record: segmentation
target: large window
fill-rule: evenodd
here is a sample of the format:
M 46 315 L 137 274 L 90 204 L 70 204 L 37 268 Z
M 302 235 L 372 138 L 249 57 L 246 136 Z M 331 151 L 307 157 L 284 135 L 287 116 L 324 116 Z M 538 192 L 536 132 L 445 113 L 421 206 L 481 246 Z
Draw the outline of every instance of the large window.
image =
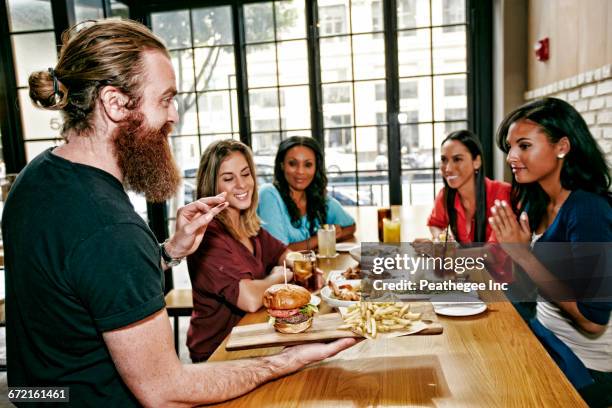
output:
M 201 155 L 208 144 L 215 140 L 229 138 L 238 138 L 237 100 L 233 29 L 231 10 L 230 6 L 221 6 L 178 10 L 151 14 L 152 30 L 164 40 L 169 50 L 176 75 L 178 92 L 176 102 L 179 114 L 179 121 L 175 126 L 171 136 L 171 143 L 175 157 L 181 169 L 184 179 L 183 187 L 170 203 L 169 213 L 172 218 L 176 213 L 176 209 L 195 198 L 195 178 Z
M 293 135 L 311 136 L 309 82 L 309 72 L 304 0 L 277 1 L 243 5 L 246 60 L 251 138 L 251 144 L 258 166 L 266 169 L 260 178 L 259 182 L 270 182 L 276 150 L 281 140 Z
M 328 176 L 334 192 L 352 198 L 355 204 L 381 205 L 387 203 L 388 173 L 376 162 L 381 162 L 380 151 L 386 152 L 386 130 L 385 49 L 384 34 L 380 31 L 384 29 L 382 3 L 378 0 L 353 1 L 345 0 L 318 0 L 320 68 L 322 94 L 323 128 Z M 328 29 L 325 22 L 335 21 L 334 30 Z M 331 98 L 340 88 L 343 98 Z
M 213 3 L 193 1 L 190 7 L 175 8 L 170 1 L 155 2 L 155 12 L 146 13 L 147 5 L 140 7 L 151 27 L 167 44 L 177 76 L 179 94 L 176 99 L 180 119 L 171 136 L 171 143 L 185 180 L 184 186 L 171 203 L 169 214 L 174 214 L 177 207 L 194 198 L 196 170 L 203 151 L 212 141 L 227 138 L 241 139 L 251 144 L 256 157 L 261 182 L 271 181 L 274 155 L 280 141 L 293 134 L 316 137 L 324 146 L 330 191 L 346 197 L 344 204 L 389 205 L 389 177 L 396 177 L 400 166 L 400 183 L 394 178 L 393 191 L 401 190 L 403 203 L 431 202 L 440 184 L 437 167 L 439 142 L 451 131 L 467 127 L 468 115 L 467 85 L 470 78 L 466 56 L 467 14 L 465 0 L 395 0 L 396 8 L 392 11 L 388 0 L 315 0 L 231 1 Z M 50 0 L 7 0 L 11 48 L 15 62 L 16 94 L 27 160 L 58 141 L 62 118 L 57 113 L 33 108 L 27 97 L 27 73 L 53 66 L 56 60 L 56 36 Z M 70 3 L 77 19 L 127 14 L 127 7 L 115 0 L 76 0 Z M 400 162 L 389 163 L 389 155 L 398 155 L 396 149 L 390 152 L 388 139 L 400 146 Z M 395 21 L 395 33 L 384 23 L 389 14 Z M 387 54 L 389 49 L 398 51 L 393 57 Z
M 184 190 L 178 196 L 177 205 L 190 200 L 195 189 L 193 178 L 201 152 L 213 140 L 231 137 L 250 141 L 259 169 L 261 183 L 271 180 L 275 152 L 280 141 L 291 135 L 311 135 L 321 140 L 324 144 L 330 191 L 349 198 L 344 203 L 362 205 L 388 205 L 389 201 L 388 125 L 387 121 L 388 81 L 398 88 L 403 202 L 408 203 L 430 202 L 440 184 L 436 166 L 438 145 L 447 132 L 467 126 L 467 81 L 465 0 L 400 0 L 396 2 L 398 79 L 388 78 L 383 0 L 316 0 L 318 21 L 307 22 L 305 0 L 281 0 L 160 12 L 151 14 L 153 30 L 165 39 L 171 51 L 178 75 L 180 95 L 178 99 L 181 122 L 171 140 L 186 177 Z M 240 110 L 236 77 L 244 75 L 245 107 Z M 233 13 L 239 13 L 243 39 L 236 44 Z M 238 127 L 240 114 L 248 119 L 248 126 L 242 130 Z M 319 28 L 315 35 L 308 36 L 309 23 Z M 309 56 L 309 48 L 316 50 L 316 60 Z M 320 129 L 321 134 L 312 134 L 312 129 Z
M 45 70 L 56 65 L 57 58 L 54 27 L 51 9 L 51 2 L 32 0 L 28 1 L 10 0 L 7 3 L 9 15 L 9 29 L 13 55 L 17 89 L 25 147 L 26 160 L 29 161 L 44 150 L 58 143 L 62 121 L 59 112 L 37 109 L 31 104 L 28 92 L 28 75 L 34 71 Z
M 7 0 L 5 4 L 7 9 L 9 38 L 13 61 L 15 91 L 22 133 L 23 147 L 26 163 L 45 150 L 61 143 L 60 133 L 63 122 L 60 112 L 36 108 L 30 101 L 28 87 L 28 78 L 32 72 L 55 67 L 57 61 L 56 36 L 58 29 L 55 25 L 50 0 Z M 76 22 L 110 16 L 127 18 L 129 13 L 126 5 L 114 0 L 77 0 L 66 4 L 72 7 Z M 147 220 L 147 209 L 144 197 L 130 192 L 130 197 L 137 211 L 143 218 Z M 16 140 L 18 135 L 12 135 Z
M 464 0 L 398 0 L 397 28 L 400 93 L 400 131 L 403 202 L 414 204 L 431 202 L 432 196 L 442 185 L 438 169 L 439 144 L 450 131 L 467 127 L 467 67 L 465 5 Z

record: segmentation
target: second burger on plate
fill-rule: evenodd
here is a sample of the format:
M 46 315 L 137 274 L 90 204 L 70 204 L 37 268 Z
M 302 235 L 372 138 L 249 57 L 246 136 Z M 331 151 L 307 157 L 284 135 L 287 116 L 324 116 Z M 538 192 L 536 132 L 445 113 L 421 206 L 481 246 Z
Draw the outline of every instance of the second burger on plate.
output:
M 291 284 L 276 284 L 271 286 L 264 292 L 263 299 L 263 305 L 268 309 L 268 313 L 274 320 L 274 328 L 281 333 L 299 333 L 307 330 L 312 324 L 312 317 L 318 310 L 316 306 L 310 303 L 311 299 L 311 295 L 309 291 L 303 287 Z

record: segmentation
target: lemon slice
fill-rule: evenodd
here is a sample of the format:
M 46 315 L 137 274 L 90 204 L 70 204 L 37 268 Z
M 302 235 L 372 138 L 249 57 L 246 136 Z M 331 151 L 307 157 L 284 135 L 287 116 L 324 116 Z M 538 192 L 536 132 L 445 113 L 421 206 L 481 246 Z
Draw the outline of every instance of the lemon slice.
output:
M 301 253 L 297 252 L 289 252 L 286 257 L 286 260 L 291 261 L 300 260 L 303 258 Z

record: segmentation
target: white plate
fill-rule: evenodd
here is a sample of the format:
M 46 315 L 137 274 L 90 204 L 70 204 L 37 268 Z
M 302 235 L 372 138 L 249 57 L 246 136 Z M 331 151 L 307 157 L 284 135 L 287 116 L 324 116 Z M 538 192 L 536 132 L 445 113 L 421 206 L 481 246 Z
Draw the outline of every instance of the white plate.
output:
M 321 298 L 315 295 L 311 294 L 310 304 L 315 305 L 313 306 L 318 306 L 321 302 Z
M 445 295 L 432 297 L 431 302 L 434 310 L 436 314 L 455 317 L 476 315 L 482 313 L 487 310 L 487 305 L 476 297 L 467 295 L 452 294 L 451 296 Z
M 328 286 L 324 286 L 321 290 L 320 294 L 324 301 L 329 305 L 333 307 L 348 307 L 354 304 L 359 303 L 359 301 L 349 301 L 337 299 L 334 297 L 331 288 Z M 354 287 L 357 286 L 361 287 L 361 280 L 339 280 L 335 281 L 338 285 L 349 283 Z
M 348 252 L 355 247 L 361 246 L 359 245 L 361 244 L 353 243 L 346 242 L 344 243 L 337 243 L 336 246 L 336 250 L 339 252 Z

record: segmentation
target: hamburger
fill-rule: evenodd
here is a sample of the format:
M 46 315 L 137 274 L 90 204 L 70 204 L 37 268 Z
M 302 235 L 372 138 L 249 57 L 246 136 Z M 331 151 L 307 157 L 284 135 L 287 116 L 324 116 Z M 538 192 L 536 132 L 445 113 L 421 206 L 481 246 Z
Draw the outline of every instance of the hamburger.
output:
M 264 292 L 263 299 L 263 304 L 268 310 L 270 316 L 270 320 L 276 330 L 282 333 L 288 333 L 290 334 L 303 332 L 312 326 L 312 316 L 318 311 L 316 306 L 309 303 L 311 298 L 310 292 L 303 287 L 291 284 L 275 284 L 270 287 Z

